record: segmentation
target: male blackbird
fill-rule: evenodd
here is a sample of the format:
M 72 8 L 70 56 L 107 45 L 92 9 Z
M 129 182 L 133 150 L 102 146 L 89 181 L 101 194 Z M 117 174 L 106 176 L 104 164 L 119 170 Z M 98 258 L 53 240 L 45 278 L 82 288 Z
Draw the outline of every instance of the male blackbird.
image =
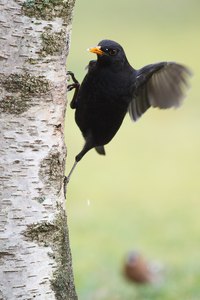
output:
M 105 155 L 104 145 L 110 142 L 117 132 L 120 127 L 127 112 L 129 112 L 131 118 L 135 121 L 151 106 L 163 109 L 179 106 L 184 96 L 184 89 L 187 85 L 187 79 L 190 74 L 189 70 L 185 66 L 172 62 L 162 62 L 148 65 L 138 70 L 135 69 L 129 64 L 122 46 L 116 42 L 111 40 L 102 40 L 96 47 L 88 49 L 91 52 L 97 54 L 97 60 L 90 61 L 88 67 L 88 71 L 81 85 L 78 82 L 72 72 L 68 72 L 74 83 L 68 86 L 68 90 L 76 89 L 70 107 L 76 109 L 75 114 L 75 120 L 81 131 L 85 140 L 85 144 L 82 150 L 75 158 L 75 162 L 69 174 L 65 179 L 65 185 L 69 180 L 71 175 L 76 165 L 89 150 L 93 148 L 101 155 Z

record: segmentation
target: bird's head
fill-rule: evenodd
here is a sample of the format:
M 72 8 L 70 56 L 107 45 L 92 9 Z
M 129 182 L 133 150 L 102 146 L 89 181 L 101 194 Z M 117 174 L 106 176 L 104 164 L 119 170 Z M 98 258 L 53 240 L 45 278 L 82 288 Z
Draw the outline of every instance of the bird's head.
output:
M 109 65 L 121 65 L 121 66 L 128 62 L 124 51 L 121 45 L 114 41 L 110 40 L 101 40 L 103 41 L 99 42 L 98 46 L 89 48 L 88 51 L 97 54 L 97 59 L 100 64 Z

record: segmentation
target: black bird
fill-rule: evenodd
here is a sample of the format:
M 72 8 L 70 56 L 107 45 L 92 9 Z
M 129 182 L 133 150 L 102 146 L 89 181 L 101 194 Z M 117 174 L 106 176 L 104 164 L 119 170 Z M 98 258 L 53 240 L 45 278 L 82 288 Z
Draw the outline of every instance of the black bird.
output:
M 85 140 L 85 144 L 82 150 L 75 158 L 75 162 L 69 174 L 65 179 L 65 185 L 69 180 L 71 175 L 76 165 L 89 150 L 93 148 L 101 155 L 105 155 L 104 145 L 110 142 L 117 132 L 120 127 L 127 112 L 129 112 L 131 118 L 135 121 L 151 106 L 163 109 L 179 106 L 184 96 L 185 87 L 187 87 L 187 81 L 190 71 L 185 66 L 172 62 L 162 62 L 148 65 L 138 70 L 134 69 L 129 63 L 125 53 L 121 45 L 114 41 L 110 40 L 102 40 L 96 47 L 88 49 L 91 52 L 97 54 L 97 60 L 90 61 L 88 67 L 88 71 L 81 85 L 78 82 L 72 72 L 68 72 L 74 83 L 68 86 L 68 91 L 75 88 L 74 96 L 70 105 L 72 109 L 75 109 L 75 120 L 81 131 Z

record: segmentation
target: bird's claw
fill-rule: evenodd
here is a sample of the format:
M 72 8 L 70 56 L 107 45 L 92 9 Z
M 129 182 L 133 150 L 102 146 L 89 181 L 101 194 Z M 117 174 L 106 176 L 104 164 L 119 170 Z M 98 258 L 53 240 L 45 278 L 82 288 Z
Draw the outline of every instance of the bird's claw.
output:
M 79 83 L 75 76 L 73 72 L 69 71 L 68 70 L 66 74 L 71 77 L 72 81 L 77 84 L 79 85 Z
M 69 180 L 68 176 L 65 176 L 64 179 L 63 184 L 64 198 L 66 199 L 67 185 L 69 181 Z
M 74 77 L 74 73 L 71 71 L 67 71 L 66 75 L 68 75 L 72 77 L 73 75 Z
M 74 73 L 70 71 L 69 72 L 68 70 L 67 75 L 70 76 L 73 82 L 73 83 L 68 85 L 67 87 L 67 91 L 70 91 L 74 89 L 78 89 L 80 85 L 78 81 L 75 77 Z
M 77 84 L 75 83 L 71 84 L 67 86 L 67 91 L 70 91 L 74 89 L 75 88 L 77 88 Z

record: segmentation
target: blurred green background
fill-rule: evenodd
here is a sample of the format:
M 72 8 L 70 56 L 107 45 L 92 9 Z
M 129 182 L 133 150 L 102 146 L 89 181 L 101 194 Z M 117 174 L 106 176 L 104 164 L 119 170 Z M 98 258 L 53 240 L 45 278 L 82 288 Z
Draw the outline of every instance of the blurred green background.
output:
M 70 54 L 67 63 L 67 69 L 73 71 L 81 83 L 86 71 L 84 69 L 90 59 L 95 59 L 94 55 L 85 51 L 88 47 L 96 45 L 99 41 L 105 38 L 113 39 L 123 45 L 130 63 L 137 69 L 147 64 L 166 60 L 179 62 L 188 66 L 194 74 L 188 96 L 180 109 L 163 111 L 150 108 L 137 123 L 132 123 L 128 115 L 115 138 L 106 147 L 107 156 L 101 157 L 92 149 L 78 165 L 68 186 L 67 205 L 76 286 L 80 300 L 146 300 L 150 299 L 175 300 L 200 300 L 200 127 L 200 83 L 200 0 L 141 0 L 105 1 L 77 0 L 74 15 Z M 159 286 L 137 286 L 126 282 L 121 273 L 124 257 L 131 249 L 137 249 L 148 259 L 159 260 L 165 267 L 165 281 Z M 66 122 L 66 140 L 68 149 L 67 172 L 73 164 L 75 155 L 82 149 L 83 139 L 74 119 L 74 111 L 68 108 Z M 68 93 L 69 101 L 73 93 Z

